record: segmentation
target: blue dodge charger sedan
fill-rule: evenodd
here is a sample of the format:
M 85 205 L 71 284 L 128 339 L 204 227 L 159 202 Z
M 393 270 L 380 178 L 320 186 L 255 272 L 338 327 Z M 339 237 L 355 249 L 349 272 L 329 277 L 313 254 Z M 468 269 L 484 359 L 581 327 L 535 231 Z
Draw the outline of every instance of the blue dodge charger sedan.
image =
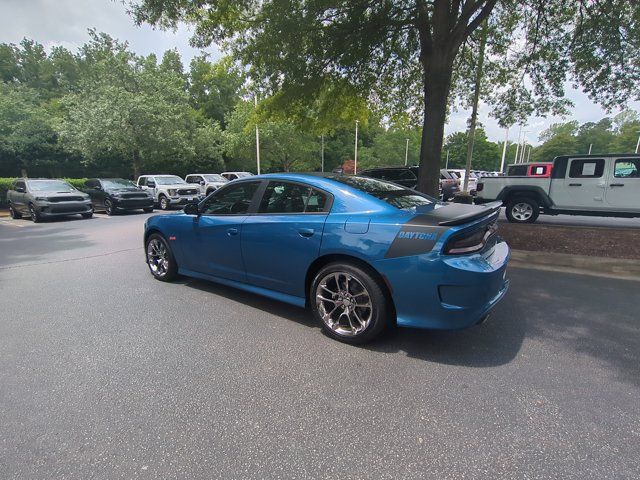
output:
M 222 187 L 197 204 L 187 205 L 182 213 L 151 216 L 145 224 L 144 240 L 147 264 L 156 280 L 169 281 L 179 274 L 221 283 L 303 307 L 308 306 L 329 336 L 345 342 L 362 343 L 371 340 L 393 321 L 402 326 L 438 329 L 458 329 L 482 322 L 507 290 L 506 268 L 510 253 L 507 245 L 497 234 L 498 203 L 479 206 L 445 203 L 397 184 L 365 177 L 341 175 L 269 174 L 237 180 Z

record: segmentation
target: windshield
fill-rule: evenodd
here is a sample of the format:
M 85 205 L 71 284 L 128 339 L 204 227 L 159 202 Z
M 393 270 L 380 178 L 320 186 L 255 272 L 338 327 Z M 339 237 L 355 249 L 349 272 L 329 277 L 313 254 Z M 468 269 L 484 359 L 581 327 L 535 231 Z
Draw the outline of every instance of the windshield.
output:
M 60 180 L 29 180 L 28 183 L 29 189 L 32 191 L 46 191 L 67 192 L 71 192 L 77 190 L 67 182 Z
M 177 176 L 156 176 L 158 177 L 155 177 L 157 185 L 167 185 L 182 184 L 186 184 L 186 182 L 181 178 Z
M 401 186 L 393 183 L 370 178 L 354 176 L 337 176 L 332 178 L 337 181 L 348 185 L 384 201 L 393 206 L 400 209 L 408 209 L 426 205 L 432 205 L 438 202 L 435 199 L 416 191 Z
M 227 182 L 228 180 L 222 176 L 218 174 L 206 174 L 208 175 L 203 175 L 203 176 L 207 182 Z
M 101 180 L 104 189 L 115 189 L 130 188 L 132 187 L 137 188 L 136 184 L 129 180 L 121 179 L 111 179 L 107 180 Z
M 242 178 L 246 177 L 253 176 L 253 174 L 249 172 L 235 172 L 238 178 Z

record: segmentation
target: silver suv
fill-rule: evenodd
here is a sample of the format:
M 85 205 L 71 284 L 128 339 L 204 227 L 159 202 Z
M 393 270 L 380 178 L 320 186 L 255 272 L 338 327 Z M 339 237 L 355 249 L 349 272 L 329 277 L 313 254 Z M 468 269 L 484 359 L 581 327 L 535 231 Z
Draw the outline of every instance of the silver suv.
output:
M 137 183 L 139 187 L 151 193 L 157 206 L 163 210 L 167 210 L 174 206 L 183 206 L 191 202 L 198 201 L 203 198 L 197 185 L 189 184 L 179 177 L 175 175 L 144 175 L 139 177 Z

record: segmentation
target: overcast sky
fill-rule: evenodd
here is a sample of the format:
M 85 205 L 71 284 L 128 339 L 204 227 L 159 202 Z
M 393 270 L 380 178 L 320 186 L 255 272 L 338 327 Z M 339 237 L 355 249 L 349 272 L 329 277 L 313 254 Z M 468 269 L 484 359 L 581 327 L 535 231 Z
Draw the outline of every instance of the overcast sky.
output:
M 165 50 L 175 48 L 180 52 L 185 66 L 200 51 L 189 46 L 190 31 L 185 25 L 176 32 L 170 32 L 152 29 L 148 26 L 137 27 L 126 13 L 126 9 L 120 0 L 0 0 L 0 42 L 18 43 L 24 37 L 32 38 L 49 48 L 55 45 L 62 45 L 73 50 L 88 40 L 87 29 L 92 27 L 107 33 L 120 40 L 128 41 L 132 50 L 141 55 L 155 53 L 160 57 Z M 606 113 L 580 92 L 573 90 L 567 93 L 575 105 L 571 116 L 565 119 L 554 117 L 530 119 L 527 125 L 523 130 L 527 130 L 526 138 L 530 143 L 537 144 L 539 134 L 552 123 L 574 119 L 581 123 L 600 120 Z M 489 116 L 489 108 L 483 105 L 480 110 L 480 119 L 485 126 L 490 140 L 503 142 L 505 134 Z M 451 114 L 445 134 L 465 130 L 469 113 L 462 111 Z M 221 55 L 216 47 L 206 49 L 214 60 Z M 513 128 L 508 135 L 512 141 L 518 137 L 518 128 Z M 640 111 L 640 102 L 633 102 L 628 106 Z M 611 116 L 618 112 L 611 112 Z

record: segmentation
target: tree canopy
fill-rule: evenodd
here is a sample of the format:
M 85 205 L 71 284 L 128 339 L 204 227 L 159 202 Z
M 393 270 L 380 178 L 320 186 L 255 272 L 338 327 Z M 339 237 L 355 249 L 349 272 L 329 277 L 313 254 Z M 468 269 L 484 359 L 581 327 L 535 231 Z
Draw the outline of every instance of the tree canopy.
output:
M 567 105 L 564 95 L 565 82 L 571 81 L 581 86 L 592 99 L 607 107 L 619 106 L 640 95 L 640 5 L 626 0 L 401 0 L 327 2 L 320 0 L 283 1 L 275 0 L 216 0 L 137 0 L 131 3 L 136 21 L 174 28 L 180 20 L 195 24 L 194 44 L 205 46 L 214 42 L 228 49 L 247 69 L 252 79 L 265 92 L 281 95 L 288 103 L 313 105 L 330 84 L 345 82 L 377 109 L 403 111 L 422 117 L 420 189 L 436 193 L 447 108 L 454 97 L 464 92 L 468 80 L 465 75 L 455 75 L 465 51 L 473 51 L 474 36 L 482 22 L 489 22 L 490 32 L 487 44 L 487 57 L 495 63 L 490 78 L 492 87 L 485 100 L 491 103 L 496 116 L 505 124 L 520 122 L 530 113 L 561 112 Z

